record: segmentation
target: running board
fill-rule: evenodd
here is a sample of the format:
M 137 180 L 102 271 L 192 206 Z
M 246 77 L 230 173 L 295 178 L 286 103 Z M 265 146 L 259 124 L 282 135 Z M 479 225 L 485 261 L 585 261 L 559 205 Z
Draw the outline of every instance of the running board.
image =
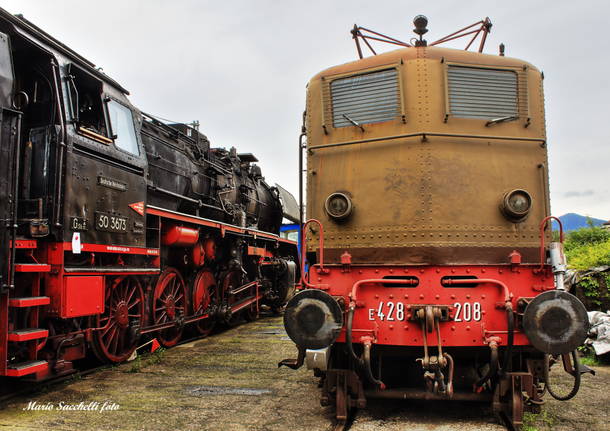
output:
M 6 375 L 10 377 L 21 377 L 27 375 L 36 373 L 48 369 L 49 365 L 47 361 L 34 360 L 20 363 L 12 364 L 8 366 Z
M 15 308 L 22 308 L 38 306 L 46 305 L 50 305 L 50 297 L 44 296 L 38 296 L 34 297 L 25 297 L 9 298 L 9 306 Z
M 14 330 L 8 332 L 8 341 L 15 342 L 22 342 L 46 338 L 48 337 L 48 329 L 30 328 L 23 328 L 25 329 Z
M 51 266 L 47 264 L 31 264 L 27 263 L 29 264 L 15 264 L 15 272 L 16 272 L 38 273 L 43 272 L 50 272 L 51 268 Z

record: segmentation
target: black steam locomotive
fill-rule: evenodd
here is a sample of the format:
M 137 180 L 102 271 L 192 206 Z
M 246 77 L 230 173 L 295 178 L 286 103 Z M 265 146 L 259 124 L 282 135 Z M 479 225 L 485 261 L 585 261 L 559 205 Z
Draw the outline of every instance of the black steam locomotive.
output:
M 278 237 L 283 216 L 296 219 L 294 198 L 280 187 L 267 185 L 252 154 L 238 154 L 235 149 L 211 148 L 208 139 L 193 126 L 164 123 L 140 111 L 127 100 L 127 91 L 85 59 L 19 15 L 15 16 L 0 10 L 0 272 L 0 376 L 44 378 L 70 372 L 74 361 L 86 356 L 90 348 L 101 359 L 112 363 L 126 360 L 145 337 L 156 337 L 164 347 L 177 344 L 187 326 L 206 336 L 218 321 L 232 324 L 243 318 L 255 319 L 262 305 L 278 310 L 291 296 L 295 288 L 297 244 Z

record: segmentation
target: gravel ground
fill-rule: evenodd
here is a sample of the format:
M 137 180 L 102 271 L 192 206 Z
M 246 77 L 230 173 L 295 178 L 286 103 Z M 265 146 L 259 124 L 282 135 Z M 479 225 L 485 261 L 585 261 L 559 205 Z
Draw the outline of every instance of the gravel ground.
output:
M 308 370 L 277 369 L 277 362 L 283 358 L 295 356 L 296 350 L 283 331 L 281 318 L 262 318 L 256 322 L 231 329 L 207 338 L 100 371 L 82 378 L 50 386 L 34 394 L 12 400 L 0 409 L 0 430 L 153 430 L 306 431 L 332 429 L 333 412 L 328 408 L 320 408 L 317 381 Z M 505 430 L 503 426 L 495 421 L 486 405 L 463 403 L 378 401 L 372 400 L 366 410 L 358 412 L 351 426 L 350 431 L 387 430 L 405 431 L 430 430 Z M 608 413 L 610 385 L 610 367 L 595 367 L 598 375 L 584 377 L 581 393 L 572 402 L 562 403 L 550 400 L 541 415 L 528 415 L 526 430 L 584 430 L 588 431 L 609 430 Z M 59 410 L 62 405 L 77 408 L 81 402 L 92 410 Z M 31 402 L 51 410 L 26 410 Z M 563 382 L 557 374 L 558 390 Z

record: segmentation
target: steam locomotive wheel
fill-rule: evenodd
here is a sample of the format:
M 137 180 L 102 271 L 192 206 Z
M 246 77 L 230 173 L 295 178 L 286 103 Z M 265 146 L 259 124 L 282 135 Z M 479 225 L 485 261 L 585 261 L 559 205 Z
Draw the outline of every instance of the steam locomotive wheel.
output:
M 160 276 L 156 284 L 153 297 L 153 324 L 155 325 L 178 321 L 176 325 L 166 329 L 159 330 L 157 334 L 160 344 L 167 348 L 176 345 L 182 336 L 184 327 L 179 321 L 185 314 L 186 290 L 186 286 L 182 277 L 178 271 L 172 268 L 167 268 Z
M 255 302 L 252 304 L 244 310 L 244 316 L 246 320 L 250 322 L 256 320 L 258 317 L 258 309 L 257 302 Z M 257 293 L 256 288 L 257 287 L 252 287 L 248 289 L 249 295 L 249 297 L 255 297 Z
M 235 292 L 235 290 L 247 282 L 247 281 L 242 272 L 238 270 L 231 270 L 226 272 L 222 278 L 222 286 L 223 298 L 227 305 L 230 307 L 237 305 L 244 296 L 247 296 L 247 292 Z M 232 313 L 230 317 L 226 322 L 228 326 L 236 326 L 239 322 L 239 315 L 241 314 L 241 310 L 235 313 Z
M 505 422 L 510 429 L 521 429 L 523 422 L 524 403 L 521 380 L 520 376 L 510 375 L 502 379 L 496 386 L 493 397 L 492 409 L 494 413 L 500 420 Z
M 104 328 L 94 332 L 92 346 L 95 354 L 101 361 L 118 363 L 127 360 L 136 348 L 138 336 L 137 329 L 144 318 L 144 294 L 140 283 L 137 278 L 128 276 L 120 276 L 115 278 L 105 292 L 105 310 L 104 314 L 96 316 L 93 323 L 98 328 Z
M 193 311 L 195 315 L 201 314 L 207 311 L 211 305 L 217 302 L 217 290 L 216 281 L 212 272 L 208 269 L 203 269 L 197 273 L 193 286 Z M 215 325 L 216 321 L 214 317 L 208 317 L 208 318 L 197 321 L 196 328 L 201 335 L 206 336 L 212 331 Z

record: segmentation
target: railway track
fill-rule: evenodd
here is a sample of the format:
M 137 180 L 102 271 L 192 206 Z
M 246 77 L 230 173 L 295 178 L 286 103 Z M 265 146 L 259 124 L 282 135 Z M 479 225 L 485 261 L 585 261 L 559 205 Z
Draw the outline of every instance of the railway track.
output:
M 70 380 L 81 378 L 113 366 L 112 364 L 102 364 L 81 370 L 76 370 L 72 373 L 64 375 L 38 382 L 23 380 L 18 380 L 7 378 L 0 380 L 0 411 L 6 403 L 20 396 L 35 393 L 44 387 L 55 386 Z M 200 336 L 193 337 L 184 339 L 179 342 L 174 347 L 205 338 Z M 150 343 L 148 341 L 137 349 L 140 349 Z
M 276 369 L 277 360 L 295 354 L 291 342 L 282 329 L 282 317 L 269 317 L 218 333 L 202 341 L 185 340 L 183 346 L 165 351 L 161 361 L 153 361 L 153 357 L 141 355 L 141 369 L 133 373 L 134 361 L 112 369 L 94 367 L 77 373 L 73 381 L 55 380 L 40 392 L 14 394 L 18 397 L 0 407 L 0 429 L 90 429 L 94 428 L 134 430 L 148 429 L 198 431 L 202 429 L 234 430 L 263 429 L 271 431 L 304 431 L 317 430 L 332 431 L 339 429 L 330 409 L 320 409 L 318 380 L 308 376 L 305 370 L 296 373 L 285 369 Z M 381 429 L 388 431 L 402 431 L 406 429 L 445 428 L 456 422 L 462 431 L 507 431 L 499 422 L 490 422 L 488 409 L 474 408 L 468 403 L 434 403 L 432 407 L 438 415 L 431 415 L 424 402 L 385 401 L 373 399 L 367 408 L 356 412 L 353 422 L 345 424 L 343 430 L 358 431 Z M 606 410 L 609 396 L 602 390 L 610 383 L 610 369 L 606 367 L 593 379 L 583 379 L 584 393 L 577 396 L 575 410 L 567 410 L 557 402 L 549 401 L 549 411 L 559 424 L 565 420 L 563 431 L 607 431 Z M 120 409 L 102 414 L 98 411 L 67 413 L 56 408 L 61 401 L 74 406 L 81 402 L 111 402 L 120 405 Z M 53 404 L 56 410 L 23 415 L 22 409 L 31 399 L 42 405 Z M 557 373 L 558 384 L 571 383 Z M 536 425 L 538 429 L 546 429 L 543 422 L 545 415 Z
M 77 369 L 72 373 L 37 382 L 19 379 L 7 378 L 0 378 L 0 410 L 9 401 L 19 396 L 34 393 L 42 388 L 50 386 L 54 386 L 70 380 L 80 378 L 108 368 L 115 364 L 98 364 L 81 370 Z M 210 335 L 203 336 L 199 334 L 190 337 L 182 339 L 172 348 L 205 338 Z M 274 313 L 266 310 L 261 310 L 258 318 L 268 317 L 274 315 Z M 227 325 L 228 328 L 249 322 L 242 317 L 242 319 Z M 151 339 L 137 348 L 136 352 L 151 343 Z M 213 331 L 217 335 L 223 331 L 223 329 Z M 92 363 L 99 362 L 97 359 L 91 358 Z
M 17 381 L 9 385 L 9 392 L 3 392 L 7 385 L 4 385 L 0 393 L 0 408 L 7 402 L 19 396 L 26 395 L 37 391 L 44 387 L 55 385 L 77 378 L 92 374 L 98 371 L 108 368 L 110 365 L 105 364 L 83 370 L 78 370 L 72 373 L 47 380 L 39 382 L 21 381 Z M 25 387 L 18 388 L 14 390 L 10 390 L 10 386 L 15 386 L 17 383 L 21 386 L 25 385 Z
M 346 420 L 338 420 L 334 425 L 332 429 L 334 431 L 348 431 L 349 427 Z

